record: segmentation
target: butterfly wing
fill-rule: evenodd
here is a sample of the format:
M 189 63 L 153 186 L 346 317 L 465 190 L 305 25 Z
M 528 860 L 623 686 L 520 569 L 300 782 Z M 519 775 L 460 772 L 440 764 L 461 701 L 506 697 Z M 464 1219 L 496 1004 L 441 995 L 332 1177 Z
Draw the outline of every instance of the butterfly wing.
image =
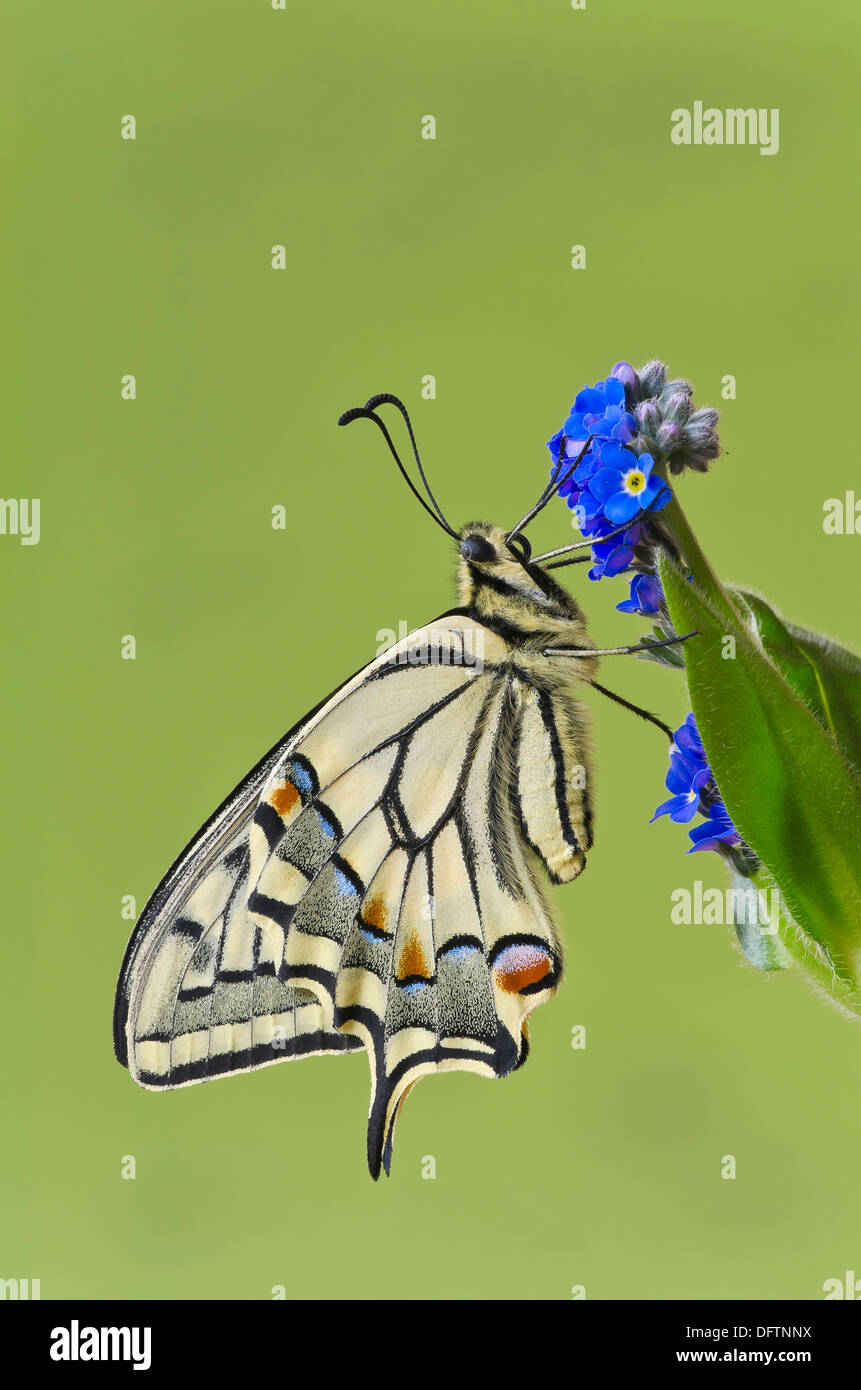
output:
M 353 1050 L 360 1044 L 325 1029 L 317 998 L 286 988 L 279 982 L 267 939 L 248 915 L 249 825 L 270 775 L 296 737 L 352 683 L 348 681 L 281 739 L 240 783 L 184 849 L 148 901 L 127 946 L 117 988 L 114 1011 L 114 1047 L 118 1059 L 144 1088 L 162 1089 L 273 1063 L 296 1055 Z
M 130 946 L 118 993 L 119 1054 L 141 1084 L 161 1089 L 315 1052 L 367 1049 L 372 1073 L 367 1155 L 373 1176 L 390 1163 L 395 1120 L 408 1089 L 432 1070 L 466 1069 L 490 1076 L 506 1075 L 524 1059 L 528 1013 L 554 991 L 561 967 L 561 951 L 533 872 L 533 848 L 558 867 L 566 853 L 574 868 L 553 875 L 568 878 L 582 866 L 582 851 L 567 812 L 541 816 L 547 762 L 537 734 L 547 727 L 534 685 L 510 661 L 506 641 L 465 614 L 451 614 L 414 633 L 357 675 L 265 757 L 183 855 L 148 905 Z

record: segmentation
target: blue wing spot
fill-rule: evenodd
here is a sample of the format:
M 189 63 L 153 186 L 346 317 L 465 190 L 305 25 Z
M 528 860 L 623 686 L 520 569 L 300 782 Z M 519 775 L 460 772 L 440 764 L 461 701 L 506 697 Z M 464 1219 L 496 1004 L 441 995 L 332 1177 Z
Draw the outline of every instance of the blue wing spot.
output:
M 348 877 L 339 867 L 335 866 L 335 878 L 337 891 L 341 895 L 351 895 L 358 898 L 358 894 L 355 886 Z
M 446 959 L 462 960 L 474 953 L 479 953 L 479 947 L 467 944 L 460 944 L 446 951 L 438 953 Z
M 308 770 L 295 762 L 291 762 L 290 769 L 290 778 L 304 796 L 309 796 L 313 794 L 313 780 Z

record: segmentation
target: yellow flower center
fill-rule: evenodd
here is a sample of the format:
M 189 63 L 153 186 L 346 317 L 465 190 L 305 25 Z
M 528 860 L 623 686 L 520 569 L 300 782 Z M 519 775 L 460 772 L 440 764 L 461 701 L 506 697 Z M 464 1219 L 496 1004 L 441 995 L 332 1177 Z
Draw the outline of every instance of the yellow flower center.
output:
M 638 493 L 644 489 L 646 481 L 644 473 L 639 470 L 632 470 L 625 476 L 625 482 L 628 492 L 634 494 Z

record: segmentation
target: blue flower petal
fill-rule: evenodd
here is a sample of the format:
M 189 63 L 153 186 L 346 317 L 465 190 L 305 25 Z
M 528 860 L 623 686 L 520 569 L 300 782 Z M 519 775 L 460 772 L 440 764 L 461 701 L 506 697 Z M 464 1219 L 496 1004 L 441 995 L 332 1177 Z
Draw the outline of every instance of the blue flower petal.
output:
M 613 439 L 618 441 L 623 444 L 629 444 L 634 439 L 636 432 L 636 425 L 632 417 L 628 415 L 613 426 L 611 433 Z
M 721 842 L 718 837 L 713 837 L 693 844 L 686 852 L 689 854 L 700 851 L 718 849 Z M 695 832 L 690 830 L 689 836 L 693 836 Z
M 574 476 L 579 484 L 581 485 L 590 479 L 599 467 L 597 456 L 590 451 L 582 460 L 575 471 Z
M 670 764 L 665 780 L 667 789 L 677 794 L 686 793 L 692 790 L 694 778 L 698 771 L 697 765 L 691 763 L 678 752 L 674 751 L 671 755 Z
M 588 488 L 581 493 L 581 504 L 584 510 L 584 526 L 589 524 L 597 516 L 601 513 L 602 503 L 593 496 L 590 489 Z
M 663 599 L 663 592 L 661 584 L 657 577 L 649 575 L 641 574 L 635 577 L 633 583 L 640 612 L 645 615 L 653 615 L 658 613 Z
M 640 504 L 638 496 L 633 496 L 620 490 L 604 502 L 604 513 L 609 520 L 619 525 L 629 521 L 640 509 Z
M 639 496 L 640 505 L 642 509 L 659 510 L 669 501 L 670 496 L 668 488 L 660 477 L 655 476 L 650 478 L 645 487 Z
M 612 438 L 600 440 L 596 447 L 602 467 L 615 470 L 622 474 L 626 472 L 638 462 L 635 455 Z
M 625 392 L 623 383 L 616 377 L 610 376 L 605 380 L 604 387 L 604 394 L 608 405 L 619 405 L 624 404 L 625 398 Z
M 692 754 L 704 762 L 706 761 L 706 754 L 693 713 L 689 713 L 682 725 L 674 734 L 674 741 L 681 750 Z
M 592 494 L 599 502 L 604 503 L 620 491 L 622 484 L 622 474 L 614 469 L 603 466 L 590 477 L 589 489 Z
M 671 797 L 657 808 L 649 823 L 653 822 L 662 815 L 669 814 L 672 820 L 678 823 L 686 823 L 693 818 L 697 810 L 697 801 L 691 799 L 687 792 Z
M 721 844 L 736 844 L 740 842 L 741 837 L 731 822 L 727 823 L 724 818 L 712 816 L 689 832 L 689 837 L 692 842 L 692 846 L 688 853 L 703 849 L 716 849 Z
M 564 451 L 566 460 L 570 461 L 576 460 L 583 450 L 588 436 L 588 431 L 581 428 L 573 436 L 566 438 L 565 447 Z
M 604 393 L 597 384 L 594 388 L 584 387 L 576 396 L 572 412 L 594 413 L 603 414 L 605 403 Z
M 568 439 L 575 438 L 578 434 L 583 433 L 582 428 L 582 415 L 578 413 L 572 413 L 564 422 L 561 432 Z
M 655 576 L 639 573 L 631 578 L 629 598 L 616 606 L 618 611 L 639 614 L 645 616 L 651 616 L 659 612 L 663 596 L 661 584 Z
M 554 462 L 558 459 L 561 446 L 562 448 L 563 432 L 560 428 L 547 442 L 546 446 L 553 456 Z
M 633 559 L 633 551 L 630 547 L 622 546 L 617 546 L 604 564 L 604 572 L 607 577 L 611 577 L 625 570 L 630 564 Z

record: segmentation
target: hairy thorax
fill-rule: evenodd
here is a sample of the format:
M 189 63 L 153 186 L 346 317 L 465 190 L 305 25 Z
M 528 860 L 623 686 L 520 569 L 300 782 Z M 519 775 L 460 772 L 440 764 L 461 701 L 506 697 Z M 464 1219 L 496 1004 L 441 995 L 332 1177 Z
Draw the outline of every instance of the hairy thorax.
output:
M 493 549 L 494 557 L 478 560 L 461 558 L 458 575 L 460 598 L 463 605 L 471 609 L 479 620 L 501 634 L 510 645 L 510 660 L 513 666 L 519 666 L 547 689 L 562 689 L 578 679 L 590 679 L 597 673 L 598 659 L 589 656 L 568 659 L 543 655 L 547 647 L 587 650 L 593 645 L 588 637 L 584 615 L 571 595 L 544 570 L 519 559 L 511 552 L 501 529 L 484 523 L 471 523 L 461 532 L 464 537 L 482 537 Z

